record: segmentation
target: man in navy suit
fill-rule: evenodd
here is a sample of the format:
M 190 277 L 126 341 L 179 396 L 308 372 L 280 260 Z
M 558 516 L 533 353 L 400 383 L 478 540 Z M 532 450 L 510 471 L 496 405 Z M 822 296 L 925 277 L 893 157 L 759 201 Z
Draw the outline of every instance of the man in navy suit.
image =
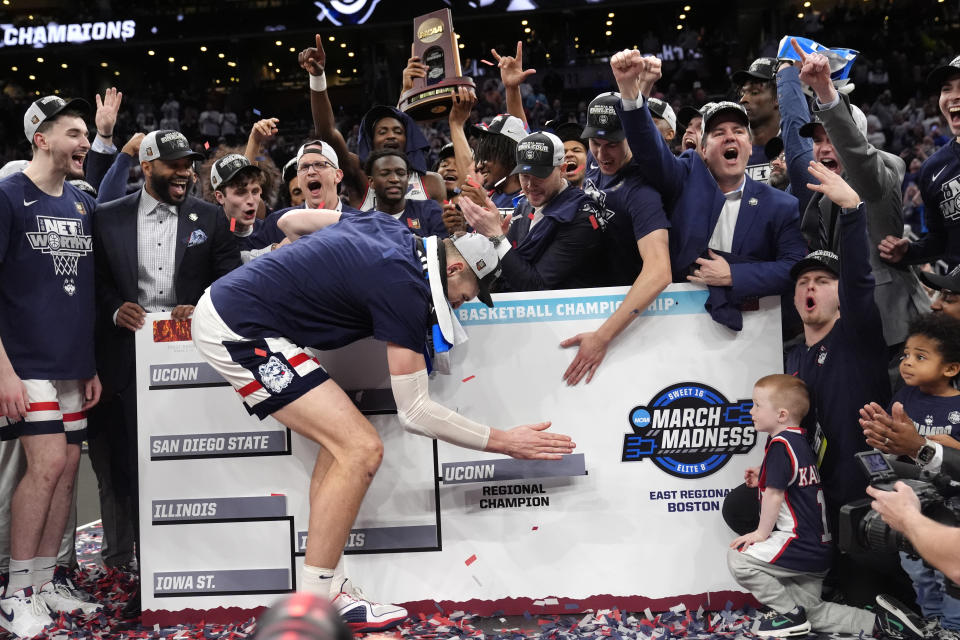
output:
M 688 150 L 675 158 L 652 121 L 646 101 L 655 81 L 660 78 L 660 59 L 642 56 L 638 51 L 626 50 L 615 55 L 610 63 L 621 93 L 620 117 L 634 156 L 646 182 L 660 192 L 671 220 L 670 250 L 674 281 L 688 281 L 706 285 L 711 289 L 707 307 L 715 320 L 737 330 L 743 326 L 738 306 L 748 299 L 791 291 L 790 267 L 808 252 L 800 231 L 797 199 L 748 177 L 745 172 L 752 148 L 749 120 L 742 106 L 729 102 L 717 103 L 703 114 L 703 132 L 698 151 Z
M 241 264 L 238 245 L 218 207 L 187 195 L 193 160 L 203 158 L 192 150 L 186 138 L 177 131 L 162 130 L 146 134 L 138 152 L 145 180 L 142 190 L 99 207 L 94 227 L 94 250 L 96 265 L 97 329 L 96 351 L 98 371 L 105 383 L 105 402 L 91 419 L 94 436 L 107 439 L 108 447 L 91 446 L 91 458 L 100 483 L 110 483 L 117 498 L 117 518 L 130 517 L 137 525 L 137 434 L 134 333 L 144 327 L 146 312 L 170 311 L 173 319 L 186 320 L 204 291 L 213 281 Z M 130 606 L 127 614 L 137 615 L 136 606 Z

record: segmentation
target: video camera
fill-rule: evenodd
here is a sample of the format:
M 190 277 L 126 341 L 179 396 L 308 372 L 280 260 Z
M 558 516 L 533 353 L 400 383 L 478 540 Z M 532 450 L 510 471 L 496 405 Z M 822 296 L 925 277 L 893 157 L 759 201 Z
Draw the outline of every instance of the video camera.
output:
M 926 480 L 900 478 L 883 453 L 872 450 L 855 454 L 857 461 L 866 475 L 871 486 L 884 491 L 893 491 L 895 482 L 901 480 L 914 491 L 920 503 L 921 512 L 928 517 L 947 526 L 956 527 L 960 522 L 960 504 L 953 505 L 949 498 L 960 494 L 960 485 L 944 474 L 938 474 Z M 914 557 L 919 557 L 904 535 L 890 528 L 871 507 L 872 498 L 865 498 L 840 507 L 838 547 L 845 552 L 887 552 L 902 551 Z

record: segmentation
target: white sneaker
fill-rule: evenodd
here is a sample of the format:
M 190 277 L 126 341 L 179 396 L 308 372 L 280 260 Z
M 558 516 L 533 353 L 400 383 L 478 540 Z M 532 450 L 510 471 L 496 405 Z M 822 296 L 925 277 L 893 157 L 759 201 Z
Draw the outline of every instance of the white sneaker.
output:
M 49 611 L 43 601 L 34 594 L 31 587 L 26 587 L 0 599 L 0 627 L 23 639 L 31 638 L 43 632 L 45 627 L 54 623 Z
M 396 626 L 408 617 L 407 610 L 396 605 L 375 603 L 346 592 L 341 592 L 332 600 L 332 606 L 337 613 L 348 625 L 352 631 L 359 633 L 382 631 Z
M 38 595 L 51 611 L 69 613 L 79 611 L 85 614 L 102 610 L 102 604 L 97 601 L 88 593 L 78 588 L 68 576 L 55 574 L 53 579 L 45 583 L 39 591 Z

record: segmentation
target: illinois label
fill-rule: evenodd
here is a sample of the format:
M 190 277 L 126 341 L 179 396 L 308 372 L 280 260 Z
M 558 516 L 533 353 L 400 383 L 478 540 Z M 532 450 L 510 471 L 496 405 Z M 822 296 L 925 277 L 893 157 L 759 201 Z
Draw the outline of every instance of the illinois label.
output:
M 749 412 L 752 405 L 752 400 L 729 401 L 717 390 L 701 383 L 681 382 L 658 392 L 648 405 L 634 406 L 628 417 L 632 433 L 625 435 L 622 456 L 624 462 L 650 459 L 660 468 L 672 476 L 683 478 L 699 478 L 711 475 L 723 467 L 732 455 L 749 453 L 756 441 L 756 434 Z

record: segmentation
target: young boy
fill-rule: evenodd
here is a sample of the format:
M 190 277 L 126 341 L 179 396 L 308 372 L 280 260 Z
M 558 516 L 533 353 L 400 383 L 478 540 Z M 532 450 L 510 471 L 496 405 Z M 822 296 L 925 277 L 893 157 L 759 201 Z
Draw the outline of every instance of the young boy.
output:
M 729 545 L 728 566 L 736 581 L 772 610 L 753 632 L 760 637 L 781 637 L 802 636 L 811 631 L 873 635 L 878 637 L 923 638 L 921 634 L 913 632 L 923 624 L 919 619 L 904 620 L 908 615 L 902 606 L 895 614 L 884 609 L 877 615 L 862 609 L 821 601 L 822 583 L 832 560 L 831 534 L 827 529 L 823 495 L 814 454 L 799 424 L 809 409 L 809 396 L 805 383 L 797 377 L 778 374 L 764 377 L 755 383 L 751 413 L 755 429 L 768 435 L 762 467 L 747 471 L 747 483 L 760 489 L 761 515 L 758 529 L 737 538 Z
M 266 251 L 270 251 L 270 246 L 256 240 L 256 233 L 263 224 L 263 220 L 257 218 L 257 212 L 262 204 L 262 170 L 240 154 L 229 154 L 217 160 L 211 167 L 210 179 L 216 200 L 222 207 L 241 251 L 241 256 L 244 263 Z
M 929 439 L 947 447 L 960 448 L 960 393 L 954 385 L 960 370 L 960 321 L 945 314 L 931 314 L 918 317 L 911 323 L 900 365 L 900 372 L 906 385 L 894 396 L 893 402 L 901 402 L 907 415 L 912 417 L 919 433 Z M 942 639 L 960 639 L 960 600 L 946 593 L 943 574 L 926 565 L 920 558 L 912 558 L 901 552 L 901 565 L 912 580 L 919 604 L 927 623 L 927 629 Z

